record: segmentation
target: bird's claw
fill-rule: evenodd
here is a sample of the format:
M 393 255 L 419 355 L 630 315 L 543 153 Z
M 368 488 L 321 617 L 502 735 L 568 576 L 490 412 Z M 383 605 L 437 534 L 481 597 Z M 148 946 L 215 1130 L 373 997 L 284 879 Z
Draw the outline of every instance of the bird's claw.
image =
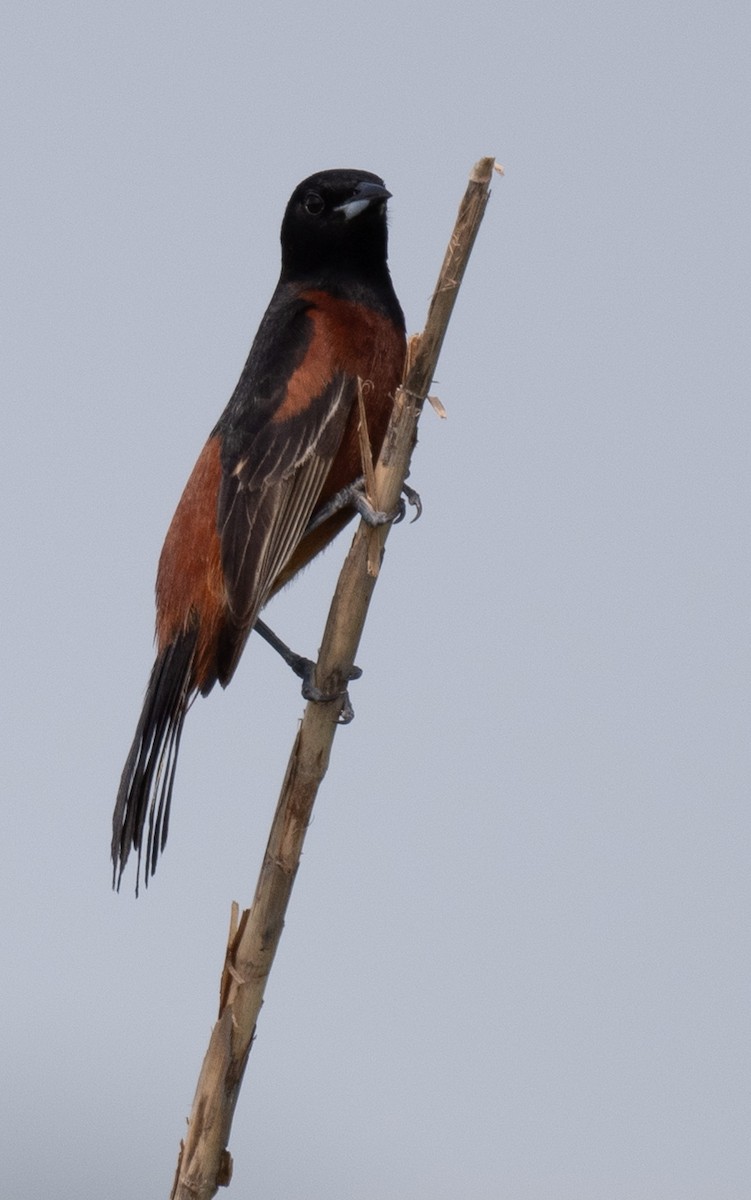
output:
M 341 709 L 337 718 L 337 723 L 343 725 L 349 724 L 354 718 L 354 710 L 350 700 L 348 691 L 345 689 L 343 696 L 343 701 Z
M 414 507 L 416 511 L 410 523 L 414 523 L 422 514 L 423 508 L 421 498 L 417 491 L 405 483 L 402 485 L 402 496 L 405 497 L 410 506 Z M 402 508 L 402 518 L 405 511 L 404 500 L 401 500 Z
M 420 496 L 418 492 L 405 483 L 402 488 L 402 494 L 399 498 L 396 513 L 392 518 L 394 525 L 399 523 L 405 518 L 407 507 L 407 503 L 417 509 L 410 523 L 414 523 L 422 514 L 422 504 Z

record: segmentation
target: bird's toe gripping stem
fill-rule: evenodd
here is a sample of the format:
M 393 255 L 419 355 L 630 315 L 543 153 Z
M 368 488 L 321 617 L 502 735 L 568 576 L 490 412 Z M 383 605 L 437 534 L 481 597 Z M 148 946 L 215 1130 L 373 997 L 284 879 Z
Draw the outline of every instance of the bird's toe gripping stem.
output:
M 374 508 L 366 494 L 364 479 L 361 477 L 353 483 L 343 488 L 315 513 L 307 528 L 306 533 L 310 533 L 336 513 L 347 508 L 354 509 L 370 527 L 377 527 L 391 522 L 397 523 L 403 519 L 406 511 L 405 500 L 416 509 L 415 520 L 422 514 L 422 505 L 419 494 L 405 483 L 402 489 L 403 494 L 395 510 L 390 513 Z

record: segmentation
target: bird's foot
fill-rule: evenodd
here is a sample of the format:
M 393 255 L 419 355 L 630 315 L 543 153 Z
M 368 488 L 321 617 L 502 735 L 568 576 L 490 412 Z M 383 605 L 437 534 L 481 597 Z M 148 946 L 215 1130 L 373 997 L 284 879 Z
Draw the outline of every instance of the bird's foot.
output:
M 307 665 L 303 676 L 302 694 L 306 700 L 316 703 L 328 703 L 342 698 L 342 706 L 336 721 L 340 724 L 348 724 L 354 719 L 354 710 L 346 687 L 338 691 L 332 692 L 325 692 L 314 683 L 315 677 L 316 664 L 309 660 L 305 660 Z M 360 678 L 362 672 L 359 667 L 353 666 L 347 674 L 347 682 Z
M 291 669 L 302 681 L 302 694 L 305 699 L 317 703 L 329 703 L 342 697 L 344 698 L 338 722 L 347 725 L 355 716 L 346 687 L 338 691 L 328 693 L 317 687 L 315 681 L 316 663 L 310 659 L 295 652 L 274 633 L 266 623 L 258 619 L 253 627 L 280 655 Z M 360 678 L 362 670 L 353 664 L 346 677 L 347 682 Z
M 354 509 L 370 527 L 377 527 L 391 522 L 397 523 L 403 519 L 406 509 L 404 499 L 400 498 L 397 507 L 390 513 L 374 508 L 365 492 L 364 478 L 361 478 L 343 488 L 327 501 L 312 517 L 306 529 L 307 535 L 339 511 L 348 508 Z M 419 494 L 405 483 L 402 490 L 409 504 L 416 508 L 415 520 L 421 515 L 422 505 Z

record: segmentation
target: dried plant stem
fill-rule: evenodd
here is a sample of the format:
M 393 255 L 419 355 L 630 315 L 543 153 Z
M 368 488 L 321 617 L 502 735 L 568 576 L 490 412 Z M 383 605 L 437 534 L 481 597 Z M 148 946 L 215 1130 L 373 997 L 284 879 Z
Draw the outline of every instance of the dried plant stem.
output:
M 327 768 L 343 698 L 327 703 L 308 703 L 292 749 L 252 906 L 239 917 L 235 904 L 220 991 L 220 1008 L 200 1074 L 185 1139 L 181 1146 L 170 1200 L 207 1200 L 230 1181 L 232 1165 L 227 1147 L 233 1115 L 273 959 L 277 948 L 315 797 Z M 405 382 L 397 393 L 390 425 L 374 472 L 366 462 L 365 474 L 372 504 L 384 511 L 393 511 L 399 502 L 416 436 L 417 421 L 432 380 L 452 309 L 488 198 L 495 159 L 485 157 L 474 167 L 458 214 L 422 335 L 412 340 Z M 318 686 L 328 695 L 344 689 L 356 655 L 390 525 L 371 528 L 361 522 L 339 577 L 325 629 L 316 672 Z M 370 452 L 366 429 L 361 434 L 364 454 Z

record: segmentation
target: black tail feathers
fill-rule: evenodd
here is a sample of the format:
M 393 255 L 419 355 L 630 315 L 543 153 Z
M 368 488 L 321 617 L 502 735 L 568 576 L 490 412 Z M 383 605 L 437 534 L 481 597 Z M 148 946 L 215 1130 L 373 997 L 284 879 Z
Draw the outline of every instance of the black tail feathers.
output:
M 148 827 L 143 877 L 145 885 L 155 872 L 157 859 L 167 840 L 171 797 L 182 728 L 192 696 L 191 679 L 198 630 L 192 629 L 181 635 L 158 655 L 151 674 L 134 740 L 123 770 L 113 816 L 112 856 L 113 866 L 113 886 L 118 890 L 131 847 L 137 852 L 136 896 L 139 888 L 144 830 L 148 814 Z

